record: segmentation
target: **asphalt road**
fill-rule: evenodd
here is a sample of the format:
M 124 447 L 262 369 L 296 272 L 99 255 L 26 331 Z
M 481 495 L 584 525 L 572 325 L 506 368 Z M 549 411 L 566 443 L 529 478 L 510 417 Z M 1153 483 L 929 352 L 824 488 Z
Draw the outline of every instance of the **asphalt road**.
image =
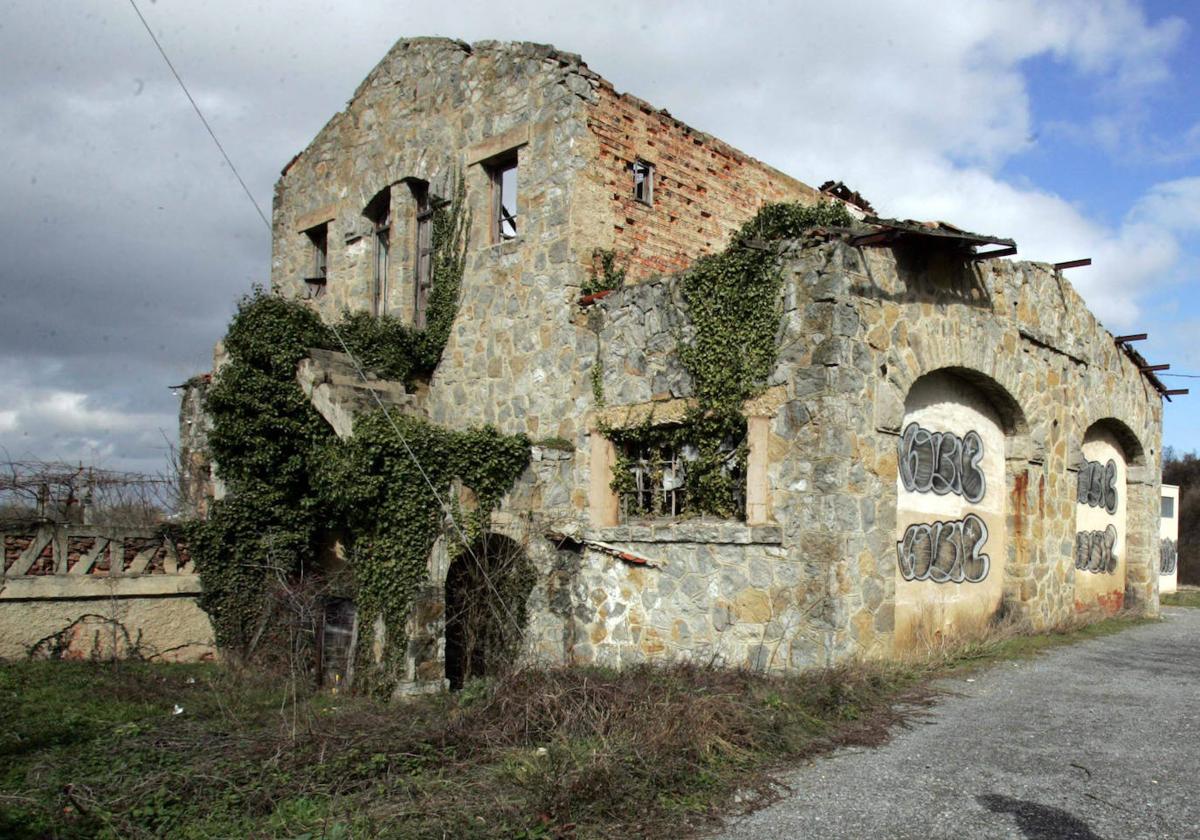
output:
M 731 822 L 720 837 L 728 840 L 841 838 L 902 839 L 1020 838 L 1027 840 L 1124 840 L 1135 838 L 1200 838 L 1200 608 L 1166 608 L 1163 621 L 1062 648 L 1028 661 L 1003 663 L 974 675 L 945 682 L 953 693 L 879 749 L 846 749 L 813 761 L 784 780 L 795 792 L 769 808 Z

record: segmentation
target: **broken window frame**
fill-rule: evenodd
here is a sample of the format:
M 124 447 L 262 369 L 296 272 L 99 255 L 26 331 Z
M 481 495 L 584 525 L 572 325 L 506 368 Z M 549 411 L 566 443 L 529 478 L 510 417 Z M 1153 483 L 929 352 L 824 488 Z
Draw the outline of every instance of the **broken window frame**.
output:
M 520 234 L 519 215 L 518 151 L 514 149 L 491 160 L 486 166 L 491 188 L 491 216 L 492 244 L 498 244 L 516 239 Z M 505 175 L 512 172 L 512 194 L 510 202 L 505 193 Z
M 648 206 L 653 206 L 654 200 L 654 182 L 655 168 L 653 164 L 638 158 L 629 166 L 633 177 L 633 195 L 636 200 Z
M 320 297 L 325 291 L 328 275 L 328 221 L 303 231 L 309 240 L 311 254 L 310 275 L 303 280 L 308 289 L 307 298 L 313 298 Z
M 631 463 L 630 469 L 634 481 L 632 493 L 622 493 L 620 499 L 621 514 L 626 518 L 657 517 L 678 517 L 687 514 L 686 493 L 686 448 L 667 443 L 630 442 L 625 445 L 625 454 Z
M 390 253 L 391 215 L 391 187 L 384 187 L 368 204 L 363 214 L 372 223 L 374 246 L 372 296 L 372 312 L 376 317 L 386 314 L 388 290 L 388 277 Z
M 427 182 L 413 182 L 411 186 L 416 206 L 416 234 L 414 276 L 414 307 L 413 322 L 415 327 L 420 329 L 425 327 L 429 293 L 433 283 L 433 220 L 436 204 L 430 195 Z

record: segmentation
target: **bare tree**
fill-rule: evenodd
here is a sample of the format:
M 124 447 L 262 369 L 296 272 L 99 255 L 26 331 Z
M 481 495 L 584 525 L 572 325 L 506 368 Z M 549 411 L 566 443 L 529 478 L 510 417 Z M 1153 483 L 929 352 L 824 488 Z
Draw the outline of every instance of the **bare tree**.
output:
M 117 471 L 57 461 L 5 459 L 0 464 L 0 525 L 42 523 L 68 523 L 122 525 L 132 526 L 158 524 L 179 508 L 179 483 L 171 468 L 157 475 Z

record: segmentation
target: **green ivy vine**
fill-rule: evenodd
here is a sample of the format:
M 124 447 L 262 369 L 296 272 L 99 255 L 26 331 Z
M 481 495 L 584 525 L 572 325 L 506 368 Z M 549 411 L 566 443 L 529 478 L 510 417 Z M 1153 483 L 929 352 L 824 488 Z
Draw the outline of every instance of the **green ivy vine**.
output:
M 377 412 L 356 418 L 353 437 L 340 441 L 303 394 L 295 378 L 296 365 L 312 348 L 347 349 L 367 368 L 384 377 L 408 382 L 431 373 L 439 361 L 457 310 L 470 219 L 465 210 L 463 180 L 458 177 L 451 200 L 436 210 L 433 222 L 434 278 L 424 330 L 414 330 L 394 318 L 345 313 L 334 332 L 309 306 L 257 290 L 240 302 L 224 342 L 229 361 L 216 373 L 205 404 L 213 425 L 208 438 L 217 474 L 227 493 L 211 506 L 208 519 L 187 524 L 186 534 L 203 586 L 201 604 L 212 620 L 218 645 L 237 656 L 253 655 L 280 619 L 267 596 L 272 579 L 292 580 L 314 569 L 319 551 L 340 537 L 348 548 L 351 587 L 360 611 L 359 673 L 365 685 L 387 694 L 397 678 L 406 647 L 404 627 L 414 597 L 425 581 L 427 557 L 452 512 L 442 508 L 456 479 L 472 490 L 479 504 L 467 515 L 458 510 L 459 526 L 470 540 L 483 535 L 492 511 L 527 466 L 530 443 L 524 435 L 507 436 L 490 427 L 458 433 L 419 419 Z M 373 621 L 381 615 L 387 635 L 382 664 L 370 663 Z
M 685 496 L 688 514 L 744 518 L 744 498 L 741 491 L 746 469 L 746 421 L 742 413 L 743 403 L 760 392 L 776 363 L 783 273 L 775 242 L 800 236 L 804 231 L 817 226 L 850 227 L 854 220 L 841 203 L 821 203 L 811 207 L 795 203 L 766 204 L 753 218 L 742 226 L 722 252 L 702 257 L 681 277 L 683 299 L 694 330 L 692 341 L 678 347 L 679 360 L 692 379 L 696 404 L 679 424 L 655 426 L 651 420 L 633 429 L 604 429 L 617 446 L 612 488 L 628 500 L 636 468 L 651 470 L 650 479 L 655 480 L 653 452 L 686 451 Z

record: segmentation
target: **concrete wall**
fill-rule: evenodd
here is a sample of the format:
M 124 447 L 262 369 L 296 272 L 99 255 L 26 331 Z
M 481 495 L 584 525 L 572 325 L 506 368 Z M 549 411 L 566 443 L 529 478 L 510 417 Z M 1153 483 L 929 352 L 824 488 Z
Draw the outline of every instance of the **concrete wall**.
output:
M 1178 582 L 1178 536 L 1180 493 L 1178 486 L 1164 484 L 1161 488 L 1163 504 L 1163 514 L 1160 520 L 1160 547 L 1159 590 L 1162 594 L 1177 592 Z M 1166 515 L 1167 500 L 1170 500 L 1170 516 Z
M 199 661 L 215 656 L 213 631 L 207 616 L 197 604 L 201 584 L 182 543 L 151 529 L 126 529 L 64 525 L 11 527 L 0 533 L 3 540 L 4 575 L 0 582 L 0 658 L 47 657 L 79 659 L 134 656 L 165 661 Z

